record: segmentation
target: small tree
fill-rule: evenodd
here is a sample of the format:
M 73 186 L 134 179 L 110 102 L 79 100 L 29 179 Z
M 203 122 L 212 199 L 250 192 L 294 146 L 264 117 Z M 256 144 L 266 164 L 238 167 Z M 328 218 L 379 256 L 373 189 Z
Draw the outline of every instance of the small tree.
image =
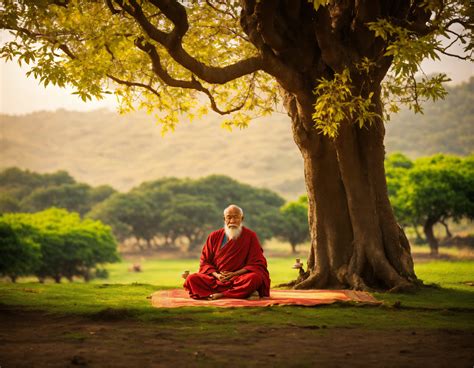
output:
M 280 212 L 283 219 L 279 234 L 279 237 L 289 242 L 292 248 L 292 253 L 296 253 L 296 247 L 297 245 L 309 240 L 308 211 L 307 196 L 303 195 L 296 201 L 288 203 L 281 207 Z
M 439 243 L 434 234 L 433 228 L 435 224 L 444 222 L 448 218 L 458 221 L 463 217 L 474 218 L 474 192 L 472 188 L 474 184 L 474 169 L 472 157 L 465 160 L 457 157 L 439 154 L 426 158 L 422 158 L 416 161 L 414 167 L 410 169 L 404 178 L 401 188 L 398 193 L 398 201 L 404 204 L 406 216 L 411 218 L 413 223 L 421 223 L 427 240 L 433 256 L 438 254 Z

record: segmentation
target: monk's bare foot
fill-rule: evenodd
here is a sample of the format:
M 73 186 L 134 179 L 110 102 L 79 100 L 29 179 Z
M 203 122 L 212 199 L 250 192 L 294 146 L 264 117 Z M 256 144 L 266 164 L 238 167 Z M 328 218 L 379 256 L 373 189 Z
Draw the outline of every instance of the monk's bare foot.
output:
M 214 293 L 216 294 L 211 294 L 208 299 L 211 300 L 216 300 L 222 298 L 224 295 L 221 293 Z

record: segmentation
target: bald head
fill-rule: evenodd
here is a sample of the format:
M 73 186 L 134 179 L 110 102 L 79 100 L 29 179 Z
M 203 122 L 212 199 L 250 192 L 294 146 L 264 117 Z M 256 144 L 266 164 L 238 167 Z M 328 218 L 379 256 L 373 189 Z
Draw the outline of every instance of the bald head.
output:
M 232 204 L 225 208 L 223 213 L 224 215 L 224 217 L 230 212 L 234 213 L 237 212 L 243 217 L 244 215 L 243 210 L 238 206 L 234 204 Z

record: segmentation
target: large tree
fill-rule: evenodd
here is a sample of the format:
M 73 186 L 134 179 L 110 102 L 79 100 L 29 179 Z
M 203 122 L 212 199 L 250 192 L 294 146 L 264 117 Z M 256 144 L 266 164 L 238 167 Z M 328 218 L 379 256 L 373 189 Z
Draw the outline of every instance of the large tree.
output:
M 470 0 L 375 0 L 371 1 L 317 0 L 188 0 L 95 0 L 4 0 L 0 26 L 12 31 L 18 38 L 2 47 L 2 57 L 33 63 L 30 73 L 40 78 L 46 84 L 73 85 L 84 100 L 113 90 L 120 99 L 124 112 L 137 107 L 154 111 L 164 130 L 173 129 L 181 113 L 192 118 L 207 113 L 209 106 L 217 113 L 230 116 L 223 126 L 245 126 L 251 118 L 271 112 L 280 99 L 291 119 L 294 139 L 303 156 L 309 207 L 309 223 L 312 241 L 305 278 L 295 288 L 335 287 L 399 289 L 412 286 L 416 281 L 408 240 L 396 221 L 388 199 L 384 170 L 384 150 L 383 99 L 393 94 L 418 112 L 420 100 L 426 97 L 438 98 L 444 94 L 440 85 L 445 76 L 415 78 L 422 59 L 451 51 L 436 40 L 441 35 L 463 41 L 469 54 L 471 47 Z M 392 98 L 387 105 L 389 110 L 397 110 Z M 210 101 L 207 105 L 200 94 Z

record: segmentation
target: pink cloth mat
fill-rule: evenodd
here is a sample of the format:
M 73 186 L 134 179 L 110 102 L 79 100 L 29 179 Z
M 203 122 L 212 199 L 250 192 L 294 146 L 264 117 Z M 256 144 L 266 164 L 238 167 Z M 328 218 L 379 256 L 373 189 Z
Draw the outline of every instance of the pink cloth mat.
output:
M 331 304 L 337 302 L 355 302 L 369 304 L 381 304 L 372 295 L 366 292 L 347 290 L 270 290 L 270 297 L 261 298 L 256 300 L 238 299 L 228 299 L 224 298 L 216 300 L 197 300 L 190 298 L 188 292 L 183 289 L 175 289 L 171 290 L 161 290 L 156 292 L 151 295 L 152 306 L 159 308 L 168 308 L 198 306 L 227 307 L 265 307 L 277 305 L 285 305 L 312 306 L 324 304 Z

